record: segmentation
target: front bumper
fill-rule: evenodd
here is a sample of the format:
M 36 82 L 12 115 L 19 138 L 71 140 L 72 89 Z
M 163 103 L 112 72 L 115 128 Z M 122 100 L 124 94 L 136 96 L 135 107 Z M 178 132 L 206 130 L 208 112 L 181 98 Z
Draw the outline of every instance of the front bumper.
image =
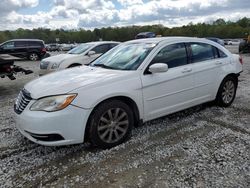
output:
M 35 102 L 31 101 L 25 109 L 20 115 L 16 114 L 16 125 L 20 132 L 26 137 L 30 140 L 41 145 L 52 146 L 67 145 L 72 144 L 83 143 L 84 139 L 84 134 L 88 118 L 91 111 L 90 109 L 84 109 L 71 105 L 62 110 L 54 112 L 32 111 L 29 110 L 30 106 Z

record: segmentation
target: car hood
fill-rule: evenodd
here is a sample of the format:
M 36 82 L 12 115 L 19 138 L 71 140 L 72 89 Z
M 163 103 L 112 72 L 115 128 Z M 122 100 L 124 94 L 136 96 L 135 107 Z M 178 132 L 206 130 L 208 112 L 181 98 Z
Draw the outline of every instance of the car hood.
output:
M 72 54 L 60 54 L 58 55 L 52 56 L 44 59 L 43 61 L 47 61 L 53 63 L 60 63 L 64 60 L 70 59 L 76 57 L 78 57 L 78 55 Z
M 110 83 L 120 80 L 119 77 L 125 77 L 129 78 L 129 75 L 135 71 L 126 71 L 106 69 L 98 67 L 82 66 L 81 67 L 77 67 L 61 71 L 43 76 L 26 84 L 24 88 L 30 93 L 33 99 L 37 99 L 43 97 L 52 95 L 56 95 L 68 93 L 79 88 L 84 87 L 91 85 L 96 84 L 96 86 L 108 81 Z

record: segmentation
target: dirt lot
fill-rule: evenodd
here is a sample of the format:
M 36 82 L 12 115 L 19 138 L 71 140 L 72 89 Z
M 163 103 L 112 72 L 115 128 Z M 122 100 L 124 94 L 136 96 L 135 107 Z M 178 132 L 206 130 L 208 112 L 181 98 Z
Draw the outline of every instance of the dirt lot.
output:
M 19 91 L 28 81 L 37 77 L 39 62 L 17 62 L 23 66 L 31 68 L 36 72 L 30 76 L 18 75 L 17 80 L 11 81 L 7 79 L 0 79 L 0 187 L 97 187 L 101 188 L 112 187 L 250 187 L 250 61 L 250 55 L 243 55 L 244 65 L 244 71 L 239 79 L 239 86 L 236 99 L 232 106 L 228 108 L 221 108 L 209 105 L 202 105 L 171 115 L 149 122 L 133 130 L 133 137 L 126 143 L 109 150 L 100 150 L 92 148 L 85 144 L 63 147 L 47 147 L 34 144 L 23 137 L 15 127 L 13 107 L 13 102 Z M 230 51 L 236 51 L 237 47 L 230 47 Z

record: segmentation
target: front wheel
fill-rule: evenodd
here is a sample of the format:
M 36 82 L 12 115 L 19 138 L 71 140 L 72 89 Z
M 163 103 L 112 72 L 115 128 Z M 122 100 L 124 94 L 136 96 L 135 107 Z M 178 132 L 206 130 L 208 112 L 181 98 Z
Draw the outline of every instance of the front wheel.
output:
M 216 101 L 219 106 L 226 107 L 230 106 L 234 100 L 236 95 L 236 91 L 238 82 L 234 77 L 226 77 L 222 82 L 219 89 L 217 94 Z
M 32 61 L 36 61 L 40 58 L 39 57 L 36 53 L 33 53 L 29 54 L 29 59 Z
M 113 147 L 122 143 L 130 136 L 132 127 L 134 122 L 133 114 L 129 106 L 123 102 L 118 100 L 111 100 L 113 101 L 108 101 L 100 104 L 97 108 L 93 113 L 90 118 L 89 138 L 92 144 L 104 149 Z

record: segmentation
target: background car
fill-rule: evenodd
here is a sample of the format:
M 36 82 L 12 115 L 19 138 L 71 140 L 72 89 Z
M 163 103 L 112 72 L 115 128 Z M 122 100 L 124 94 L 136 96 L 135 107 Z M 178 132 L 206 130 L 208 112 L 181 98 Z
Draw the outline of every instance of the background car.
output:
M 38 74 L 42 75 L 59 70 L 66 69 L 64 68 L 69 68 L 82 65 L 84 64 L 88 64 L 90 63 L 100 56 L 108 51 L 112 48 L 119 44 L 119 42 L 99 41 L 97 42 L 84 43 L 80 45 L 79 45 L 71 50 L 67 53 L 65 54 L 61 54 L 43 59 L 40 64 L 40 73 Z
M 49 146 L 81 143 L 87 141 L 100 148 L 110 148 L 122 143 L 129 138 L 132 129 L 135 125 L 209 101 L 215 101 L 218 106 L 229 107 L 235 99 L 238 82 L 238 77 L 242 71 L 242 60 L 239 55 L 231 54 L 228 50 L 217 43 L 204 39 L 180 37 L 167 37 L 165 38 L 155 38 L 129 41 L 121 44 L 94 61 L 90 66 L 84 66 L 61 71 L 36 79 L 25 85 L 15 103 L 14 107 L 16 114 L 18 128 L 23 135 L 34 142 Z
M 56 43 L 52 43 L 54 44 L 47 44 L 46 47 L 47 51 L 60 51 L 60 45 Z
M 153 38 L 157 36 L 156 35 L 154 32 L 144 32 L 137 34 L 135 37 L 135 39 L 149 38 Z
M 23 58 L 27 58 L 33 61 L 35 61 L 39 59 L 42 59 L 46 53 L 46 49 L 45 46 L 44 41 L 36 39 L 15 39 L 4 42 L 0 46 L 0 54 L 9 54 L 18 57 Z
M 215 37 L 206 37 L 206 39 L 213 41 L 223 46 L 225 46 L 225 44 L 223 40 Z

